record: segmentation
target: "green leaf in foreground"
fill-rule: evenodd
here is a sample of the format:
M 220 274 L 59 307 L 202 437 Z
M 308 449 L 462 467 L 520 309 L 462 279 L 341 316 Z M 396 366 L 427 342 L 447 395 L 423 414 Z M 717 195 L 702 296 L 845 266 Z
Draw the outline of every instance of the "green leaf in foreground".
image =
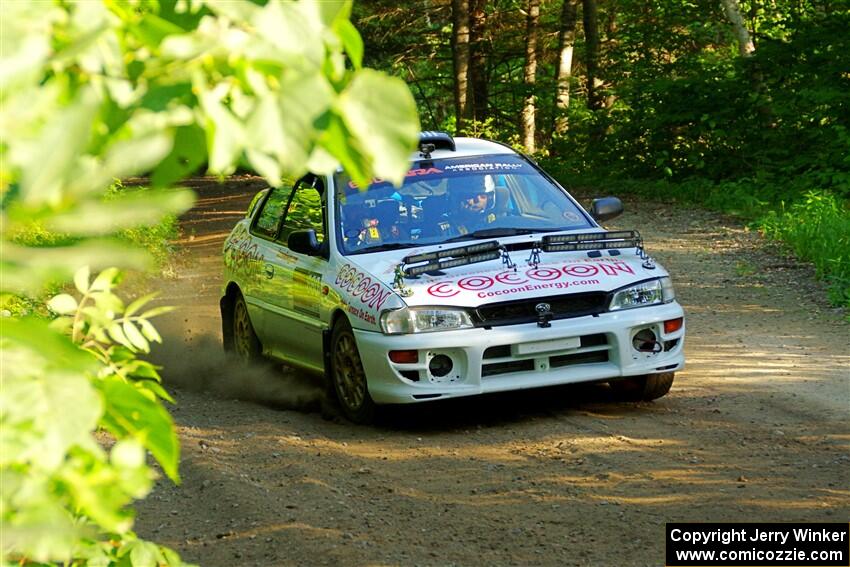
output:
M 146 396 L 140 389 L 116 376 L 109 376 L 98 384 L 105 403 L 105 410 L 102 424 L 112 433 L 120 438 L 128 435 L 134 438 L 147 448 L 160 464 L 168 477 L 178 483 L 179 445 L 170 415 L 159 403 Z

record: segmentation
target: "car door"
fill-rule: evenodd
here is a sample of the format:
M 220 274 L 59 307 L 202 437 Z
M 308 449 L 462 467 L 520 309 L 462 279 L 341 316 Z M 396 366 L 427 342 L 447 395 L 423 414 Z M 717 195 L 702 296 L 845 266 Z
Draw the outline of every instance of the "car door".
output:
M 272 276 L 274 272 L 270 260 L 276 253 L 274 242 L 279 233 L 285 211 L 291 196 L 293 184 L 289 181 L 276 188 L 271 188 L 262 200 L 257 204 L 260 208 L 254 216 L 249 229 L 251 246 L 250 250 L 252 261 L 251 277 L 242 282 L 242 292 L 248 306 L 250 318 L 255 332 L 266 350 L 271 348 L 271 340 L 267 331 L 270 306 L 269 299 L 276 294 L 272 288 Z
M 266 330 L 273 350 L 272 354 L 300 366 L 319 371 L 323 369 L 323 354 L 322 333 L 327 325 L 323 322 L 322 313 L 325 296 L 322 292 L 328 262 L 326 257 L 305 255 L 292 251 L 287 244 L 289 235 L 296 230 L 313 229 L 320 243 L 324 243 L 326 232 L 326 210 L 323 179 L 308 175 L 297 183 L 288 204 L 280 231 L 273 245 L 274 253 L 268 257 L 269 290 L 271 294 L 268 300 L 270 307 Z

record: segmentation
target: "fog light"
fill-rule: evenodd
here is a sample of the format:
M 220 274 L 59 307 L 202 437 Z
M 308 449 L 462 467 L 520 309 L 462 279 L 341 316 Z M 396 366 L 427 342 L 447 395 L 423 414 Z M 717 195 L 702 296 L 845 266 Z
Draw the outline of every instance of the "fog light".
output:
M 665 334 L 669 334 L 677 331 L 681 329 L 683 325 L 683 318 L 680 317 L 675 319 L 664 321 L 664 330 Z
M 410 364 L 418 362 L 418 350 L 395 350 L 389 352 L 389 357 L 392 362 L 399 363 L 403 363 Z
M 632 340 L 634 349 L 640 352 L 656 353 L 663 351 L 663 346 L 658 342 L 655 333 L 649 328 L 643 329 L 636 333 Z
M 453 363 L 451 358 L 443 354 L 438 354 L 432 358 L 429 364 L 429 370 L 432 375 L 436 377 L 442 377 L 447 375 L 453 369 Z

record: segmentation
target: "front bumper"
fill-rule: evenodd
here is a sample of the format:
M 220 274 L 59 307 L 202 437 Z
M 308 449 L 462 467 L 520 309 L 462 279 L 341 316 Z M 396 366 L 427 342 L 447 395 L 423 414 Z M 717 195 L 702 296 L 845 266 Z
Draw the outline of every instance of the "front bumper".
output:
M 536 323 L 508 326 L 405 335 L 391 335 L 361 330 L 354 331 L 372 398 L 379 404 L 412 403 L 431 400 L 573 383 L 602 381 L 616 378 L 679 370 L 684 364 L 683 353 L 685 326 L 674 332 L 664 333 L 664 321 L 683 317 L 682 306 L 675 302 L 669 304 L 553 321 L 550 328 L 540 328 Z M 653 353 L 633 347 L 635 334 L 649 328 L 658 340 Z M 418 363 L 394 363 L 389 358 L 390 350 L 418 350 Z M 438 377 L 429 369 L 432 359 L 439 356 L 451 359 L 451 369 Z M 444 363 L 440 372 L 447 370 Z

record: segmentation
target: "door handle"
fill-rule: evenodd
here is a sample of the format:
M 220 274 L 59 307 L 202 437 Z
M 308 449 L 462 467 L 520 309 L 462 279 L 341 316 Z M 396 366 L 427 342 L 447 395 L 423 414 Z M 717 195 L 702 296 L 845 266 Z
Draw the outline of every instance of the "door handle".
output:
M 265 274 L 268 279 L 269 279 L 273 278 L 275 270 L 274 271 L 274 266 L 270 264 L 265 264 Z

